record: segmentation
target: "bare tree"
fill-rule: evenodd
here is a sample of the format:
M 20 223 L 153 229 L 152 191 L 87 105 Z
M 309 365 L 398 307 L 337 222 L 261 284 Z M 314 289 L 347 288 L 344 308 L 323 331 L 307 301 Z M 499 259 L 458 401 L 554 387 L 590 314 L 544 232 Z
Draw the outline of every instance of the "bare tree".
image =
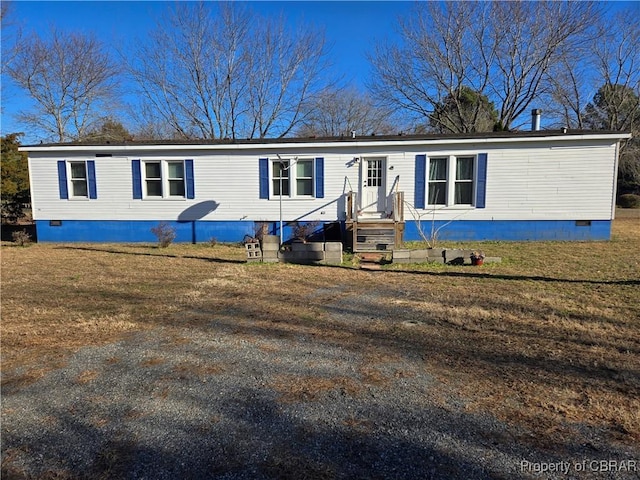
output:
M 545 106 L 544 110 L 549 116 L 557 118 L 556 126 L 581 129 L 585 128 L 584 111 L 589 100 L 593 95 L 590 72 L 593 68 L 584 61 L 589 55 L 585 49 L 574 55 L 568 55 L 562 58 L 553 68 L 549 76 L 551 88 L 550 100 L 549 104 Z
M 475 91 L 482 92 L 486 89 L 489 77 L 489 58 L 485 59 L 480 55 L 484 50 L 479 47 L 487 40 L 483 29 L 487 27 L 486 5 L 470 2 L 452 2 L 446 3 L 427 2 L 415 4 L 413 13 L 400 21 L 399 30 L 404 45 L 379 44 L 370 58 L 374 68 L 374 77 L 370 88 L 382 104 L 408 111 L 418 118 L 422 117 L 424 124 L 437 105 L 444 103 L 447 97 L 455 99 L 460 97 L 456 93 L 463 84 Z M 454 102 L 453 109 L 459 108 L 459 117 L 463 116 L 463 106 Z M 475 23 L 477 31 L 470 29 Z
M 101 118 L 110 110 L 115 98 L 118 70 L 104 46 L 94 36 L 77 33 L 67 34 L 52 28 L 45 39 L 34 32 L 18 41 L 15 56 L 6 70 L 18 86 L 26 90 L 34 101 L 35 105 L 34 110 L 20 114 L 21 120 L 61 142 L 75 139 L 83 136 L 96 120 Z
M 352 88 L 329 88 L 320 93 L 315 101 L 308 106 L 309 113 L 295 133 L 300 136 L 333 136 L 346 135 L 353 131 L 363 134 L 386 134 L 395 133 L 390 121 L 391 113 L 388 109 L 384 109 L 374 105 L 369 97 Z
M 597 80 L 601 83 L 591 102 L 585 107 L 583 115 L 587 127 L 598 129 L 630 131 L 635 137 L 621 145 L 618 176 L 618 193 L 640 193 L 640 142 L 638 138 L 640 131 L 640 51 L 637 47 L 640 43 L 640 19 L 633 7 L 616 14 L 608 24 L 602 26 L 591 48 L 593 63 L 597 72 Z
M 594 109 L 602 108 L 606 110 L 604 125 L 597 127 L 615 130 L 640 130 L 640 64 L 640 18 L 634 10 L 629 9 L 618 13 L 606 27 L 602 27 L 596 41 L 593 45 L 593 55 L 601 87 L 590 106 Z
M 499 127 L 511 129 L 522 114 L 527 112 L 532 103 L 550 93 L 549 73 L 552 66 L 561 60 L 564 54 L 584 42 L 590 27 L 598 20 L 600 13 L 598 5 L 593 2 L 540 2 L 433 2 L 419 3 L 409 17 L 400 22 L 400 33 L 404 41 L 403 46 L 379 45 L 371 59 L 374 69 L 373 91 L 385 102 L 408 110 L 420 116 L 428 117 L 445 98 L 458 98 L 457 92 L 464 85 L 487 97 L 496 104 L 499 112 Z M 463 116 L 465 104 L 459 104 L 459 117 Z
M 248 38 L 251 52 L 249 66 L 249 95 L 248 99 L 249 113 L 252 124 L 250 136 L 263 138 L 274 131 L 280 137 L 288 135 L 295 126 L 303 119 L 303 106 L 310 101 L 322 86 L 320 83 L 324 65 L 324 35 L 320 32 L 306 27 L 293 34 L 286 30 L 284 19 L 263 21 L 260 34 Z
M 6 100 L 11 96 L 9 93 L 9 79 L 5 77 L 8 68 L 16 54 L 16 46 L 17 40 L 21 38 L 22 30 L 15 17 L 15 9 L 14 2 L 6 1 L 0 2 L 0 46 L 0 73 L 2 77 L 0 84 L 0 94 L 4 101 L 0 103 L 0 112 L 4 113 L 6 106 Z
M 246 74 L 240 69 L 246 62 L 241 46 L 241 39 L 250 22 L 247 12 L 225 6 L 221 7 L 220 15 L 214 18 L 208 5 L 204 3 L 193 4 L 179 3 L 166 15 L 149 37 L 147 42 L 142 42 L 136 51 L 129 70 L 135 80 L 142 98 L 147 117 L 154 111 L 180 138 L 221 138 L 233 136 L 233 127 L 238 120 L 240 112 L 237 107 L 239 93 L 246 89 Z
M 16 49 L 13 46 L 14 40 L 8 32 L 14 29 L 15 23 L 14 16 L 15 18 L 15 10 L 12 2 L 4 1 L 0 3 L 0 26 L 2 45 L 1 55 L 2 59 L 1 64 L 3 71 L 10 62 Z M 20 34 L 18 31 L 18 37 Z
M 499 99 L 500 109 L 500 119 L 505 127 L 510 127 L 519 116 L 528 111 L 533 101 L 538 100 L 550 92 L 549 74 L 553 67 L 564 60 L 567 54 L 581 47 L 589 39 L 590 29 L 600 20 L 601 12 L 599 5 L 592 2 L 562 2 L 546 1 L 542 2 L 502 2 L 494 4 L 492 11 L 493 32 L 495 36 L 497 49 L 496 59 L 497 73 L 490 82 L 490 96 Z
M 129 69 L 148 107 L 167 123 L 178 136 L 189 138 L 222 138 L 280 136 L 287 135 L 302 118 L 302 107 L 317 90 L 325 56 L 323 35 L 307 27 L 296 34 L 287 30 L 283 19 L 270 21 L 258 17 L 241 5 L 221 2 L 213 7 L 209 3 L 201 2 L 196 4 L 180 3 L 160 22 L 150 38 L 136 50 Z

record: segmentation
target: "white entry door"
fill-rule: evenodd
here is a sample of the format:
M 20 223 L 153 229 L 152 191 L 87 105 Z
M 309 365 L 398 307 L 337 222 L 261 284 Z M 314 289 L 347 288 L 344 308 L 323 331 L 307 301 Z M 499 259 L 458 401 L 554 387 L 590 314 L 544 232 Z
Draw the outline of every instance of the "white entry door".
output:
M 362 191 L 361 198 L 361 211 L 365 214 L 384 214 L 386 207 L 386 198 L 385 194 L 386 188 L 386 158 L 382 157 L 364 157 L 361 166 Z

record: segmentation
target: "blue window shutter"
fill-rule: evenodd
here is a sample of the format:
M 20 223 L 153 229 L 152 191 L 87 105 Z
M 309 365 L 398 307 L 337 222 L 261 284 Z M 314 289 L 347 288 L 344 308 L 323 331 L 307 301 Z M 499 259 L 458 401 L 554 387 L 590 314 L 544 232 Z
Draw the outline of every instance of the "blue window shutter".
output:
M 426 173 L 426 155 L 416 155 L 415 160 L 415 176 L 414 207 L 416 208 L 425 209 Z
M 95 165 L 95 161 L 91 160 L 86 162 L 87 166 L 87 173 L 89 192 L 89 199 L 97 199 L 97 189 L 96 180 Z
M 266 158 L 259 158 L 259 199 L 269 199 L 269 160 Z
M 132 169 L 133 191 L 133 199 L 142 199 L 142 189 L 141 166 L 141 162 L 138 158 L 138 160 L 132 160 Z
M 486 190 L 487 168 L 487 159 L 488 155 L 486 153 L 478 154 L 477 178 L 476 197 L 475 208 L 485 208 L 486 202 Z
M 58 174 L 59 187 L 60 199 L 68 199 L 68 189 L 67 178 L 66 161 L 62 160 L 57 162 Z
M 324 158 L 320 157 L 315 159 L 315 198 L 324 198 Z
M 186 159 L 185 162 L 185 167 L 186 189 L 186 197 L 189 199 L 195 199 L 194 178 L 194 168 L 192 159 Z

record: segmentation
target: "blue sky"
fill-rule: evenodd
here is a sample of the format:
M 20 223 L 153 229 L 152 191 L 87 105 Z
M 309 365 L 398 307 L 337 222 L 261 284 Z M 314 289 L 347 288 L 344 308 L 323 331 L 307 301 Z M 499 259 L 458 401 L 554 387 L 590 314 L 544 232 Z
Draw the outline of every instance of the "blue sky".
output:
M 366 59 L 366 53 L 371 50 L 377 41 L 397 41 L 396 30 L 398 17 L 410 11 L 413 2 L 363 1 L 350 2 L 340 1 L 308 2 L 293 1 L 287 2 L 255 1 L 248 2 L 253 10 L 267 16 L 284 14 L 291 24 L 300 22 L 324 29 L 327 41 L 331 45 L 330 54 L 335 66 L 335 72 L 343 76 L 345 81 L 363 88 L 369 74 L 369 65 Z M 136 38 L 143 38 L 146 32 L 154 27 L 155 20 L 167 7 L 169 2 L 145 1 L 48 1 L 15 1 L 13 5 L 13 22 L 19 25 L 25 32 L 44 31 L 53 25 L 62 30 L 93 32 L 106 43 L 116 47 L 124 46 Z M 26 130 L 14 120 L 15 113 L 29 105 L 29 100 L 26 94 L 14 88 L 3 77 L 1 134 Z M 614 10 L 636 4 L 640 12 L 640 2 L 610 2 L 609 7 Z M 22 141 L 30 141 L 28 135 Z
M 371 50 L 375 41 L 394 38 L 398 15 L 407 14 L 413 2 L 345 2 L 341 1 L 325 2 L 279 2 L 255 1 L 249 3 L 251 8 L 262 15 L 284 15 L 290 23 L 300 22 L 324 29 L 336 71 L 344 76 L 344 80 L 363 87 L 369 71 L 366 52 Z M 62 30 L 93 32 L 102 40 L 116 47 L 125 45 L 137 37 L 144 37 L 145 32 L 154 27 L 155 20 L 167 7 L 167 2 L 145 1 L 79 1 L 75 2 L 63 1 L 54 2 L 20 1 L 14 3 L 13 20 L 21 26 L 24 31 L 44 31 L 53 25 Z M 6 84 L 3 89 L 2 134 L 25 130 L 12 117 L 29 102 L 27 95 Z

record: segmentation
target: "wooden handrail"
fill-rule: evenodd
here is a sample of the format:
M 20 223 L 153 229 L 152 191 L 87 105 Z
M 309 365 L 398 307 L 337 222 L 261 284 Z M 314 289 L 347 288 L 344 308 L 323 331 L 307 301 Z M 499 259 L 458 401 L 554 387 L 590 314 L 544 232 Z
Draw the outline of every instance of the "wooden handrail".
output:
M 346 221 L 357 221 L 357 196 L 356 192 L 350 191 L 347 193 L 346 216 Z
M 393 195 L 393 217 L 394 221 L 399 222 L 404 222 L 404 191 L 396 191 Z

